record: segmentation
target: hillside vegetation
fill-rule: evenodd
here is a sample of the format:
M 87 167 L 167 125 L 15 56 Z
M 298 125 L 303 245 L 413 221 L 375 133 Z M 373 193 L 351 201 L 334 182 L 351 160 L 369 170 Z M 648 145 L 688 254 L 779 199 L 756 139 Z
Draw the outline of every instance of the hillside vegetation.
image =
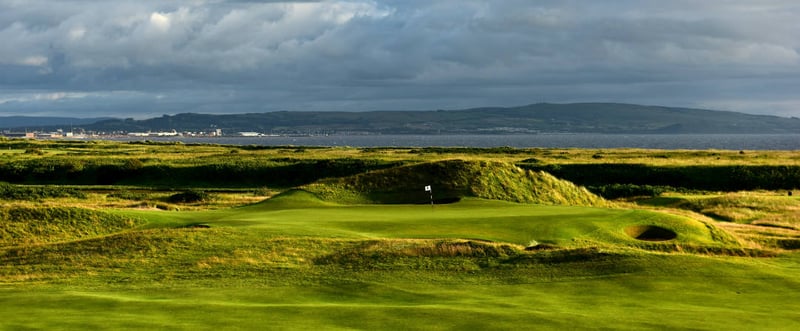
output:
M 610 192 L 606 197 L 615 198 L 626 192 L 659 191 L 679 189 L 732 191 L 762 189 L 792 189 L 800 186 L 800 155 L 792 151 L 675 151 L 630 149 L 610 150 L 519 148 L 370 148 L 270 146 L 232 146 L 205 144 L 164 143 L 144 141 L 131 142 L 0 140 L 0 182 L 24 184 L 93 185 L 125 185 L 170 188 L 204 187 L 225 188 L 270 187 L 287 188 L 309 184 L 324 178 L 343 177 L 400 166 L 455 159 L 504 162 L 537 172 L 543 171 L 588 188 L 598 188 L 595 193 Z M 602 186 L 615 185 L 657 186 L 653 188 L 624 187 L 612 191 Z
M 352 203 L 430 203 L 429 193 L 424 190 L 424 186 L 431 186 L 434 200 L 442 203 L 453 202 L 465 197 L 471 197 L 527 203 L 587 206 L 603 206 L 606 202 L 585 189 L 541 171 L 536 172 L 522 169 L 511 164 L 498 162 L 450 160 L 372 171 L 349 177 L 326 179 L 314 184 L 304 186 L 303 188 L 318 195 L 324 200 Z
M 516 107 L 492 107 L 457 110 L 417 111 L 370 111 L 366 112 L 288 111 L 224 115 L 186 113 L 143 120 L 124 119 L 106 120 L 82 127 L 89 130 L 109 132 L 114 131 L 132 131 L 136 132 L 176 130 L 181 131 L 199 131 L 214 127 L 230 133 L 245 131 L 292 134 L 358 132 L 390 134 L 492 133 L 497 134 L 550 132 L 569 133 L 651 133 L 666 134 L 689 133 L 796 133 L 800 127 L 800 119 L 719 111 L 610 103 L 591 103 L 557 104 L 540 103 Z
M 538 171 L 545 171 L 561 178 L 586 186 L 600 186 L 614 184 L 626 184 L 660 186 L 669 186 L 675 188 L 716 191 L 756 190 L 760 189 L 773 190 L 782 189 L 786 190 L 800 187 L 800 167 L 794 166 L 760 165 L 756 166 L 724 165 L 657 166 L 646 164 L 615 164 L 611 163 L 573 164 L 529 164 L 521 163 L 520 167 Z
M 121 232 L 145 224 L 144 220 L 107 213 L 79 208 L 60 208 L 56 207 L 42 208 L 10 207 L 12 208 L 0 208 L 0 247 L 48 243 L 62 241 L 68 241 L 94 237 Z

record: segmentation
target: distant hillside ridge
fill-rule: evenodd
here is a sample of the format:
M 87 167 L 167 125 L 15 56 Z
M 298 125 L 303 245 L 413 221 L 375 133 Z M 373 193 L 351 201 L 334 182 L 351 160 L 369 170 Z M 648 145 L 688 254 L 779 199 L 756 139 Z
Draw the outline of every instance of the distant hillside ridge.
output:
M 37 130 L 44 128 L 55 130 L 51 127 L 56 126 L 62 129 L 68 130 L 73 126 L 84 126 L 107 120 L 114 120 L 110 117 L 92 118 L 53 117 L 19 116 L 7 116 L 3 117 L 0 117 L 0 130 L 25 130 L 23 129 Z
M 300 188 L 315 194 L 323 200 L 344 203 L 370 203 L 393 204 L 402 203 L 409 204 L 430 202 L 430 195 L 424 188 L 429 185 L 433 191 L 433 198 L 438 203 L 454 202 L 466 197 L 472 197 L 515 202 L 553 205 L 606 206 L 606 201 L 585 189 L 541 171 L 532 171 L 521 169 L 509 163 L 481 161 L 448 160 L 379 170 L 347 177 L 327 179 Z
M 87 130 L 104 132 L 189 131 L 193 132 L 220 129 L 226 134 L 241 132 L 255 132 L 267 134 L 509 134 L 564 133 L 647 134 L 775 134 L 800 133 L 800 119 L 765 115 L 756 115 L 725 111 L 612 103 L 583 103 L 561 104 L 540 103 L 517 107 L 492 107 L 457 110 L 411 111 L 369 111 L 365 112 L 319 111 L 285 111 L 258 113 L 217 115 L 186 113 L 142 120 L 126 119 L 114 119 L 81 126 Z

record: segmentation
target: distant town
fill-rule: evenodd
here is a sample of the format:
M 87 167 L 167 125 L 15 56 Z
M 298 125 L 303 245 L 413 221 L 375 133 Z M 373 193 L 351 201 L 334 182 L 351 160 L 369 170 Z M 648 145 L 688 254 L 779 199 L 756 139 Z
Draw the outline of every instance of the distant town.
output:
M 111 132 L 100 132 L 80 130 L 70 131 L 65 131 L 60 129 L 52 132 L 38 131 L 28 131 L 22 132 L 7 130 L 0 131 L 0 136 L 8 138 L 48 139 L 61 139 L 65 138 L 82 139 L 105 138 L 140 137 L 220 137 L 224 136 L 231 137 L 260 137 L 283 136 L 285 135 L 258 133 L 260 132 L 236 132 L 223 134 L 222 129 L 195 132 L 185 131 L 180 132 L 175 130 L 168 131 L 126 132 L 119 131 Z
M 97 119 L 93 122 L 77 123 L 88 119 L 66 118 L 27 118 L 27 123 L 18 118 L 0 117 L 0 134 L 10 137 L 45 138 L 145 137 L 221 137 L 317 136 L 338 135 L 390 135 L 493 134 L 502 135 L 598 133 L 609 134 L 797 134 L 800 130 L 800 118 L 788 118 L 723 111 L 607 103 L 548 104 L 540 103 L 516 107 L 477 108 L 447 111 L 384 111 L 350 112 L 296 111 L 214 115 L 209 114 L 184 113 L 139 120 L 132 119 Z

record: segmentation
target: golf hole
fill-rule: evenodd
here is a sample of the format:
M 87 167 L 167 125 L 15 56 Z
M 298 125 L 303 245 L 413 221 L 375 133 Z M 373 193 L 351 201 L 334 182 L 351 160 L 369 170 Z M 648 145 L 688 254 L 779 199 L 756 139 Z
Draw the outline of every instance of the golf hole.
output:
M 678 234 L 671 230 L 657 226 L 651 225 L 637 225 L 625 228 L 625 232 L 631 237 L 638 240 L 649 241 L 665 241 L 675 239 Z

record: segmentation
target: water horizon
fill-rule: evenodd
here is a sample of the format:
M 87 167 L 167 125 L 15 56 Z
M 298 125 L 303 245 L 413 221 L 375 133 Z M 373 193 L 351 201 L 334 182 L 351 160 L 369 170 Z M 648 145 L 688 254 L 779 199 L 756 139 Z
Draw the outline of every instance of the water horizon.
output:
M 126 137 L 107 139 L 117 141 L 141 141 L 174 142 L 231 145 L 334 147 L 354 147 L 358 148 L 377 147 L 472 147 L 485 148 L 500 147 L 533 148 L 632 148 L 673 150 L 678 149 L 703 150 L 711 149 L 730 150 L 800 150 L 800 134 L 648 134 L 533 134 L 531 135 L 340 135 L 294 136 L 228 137 Z

